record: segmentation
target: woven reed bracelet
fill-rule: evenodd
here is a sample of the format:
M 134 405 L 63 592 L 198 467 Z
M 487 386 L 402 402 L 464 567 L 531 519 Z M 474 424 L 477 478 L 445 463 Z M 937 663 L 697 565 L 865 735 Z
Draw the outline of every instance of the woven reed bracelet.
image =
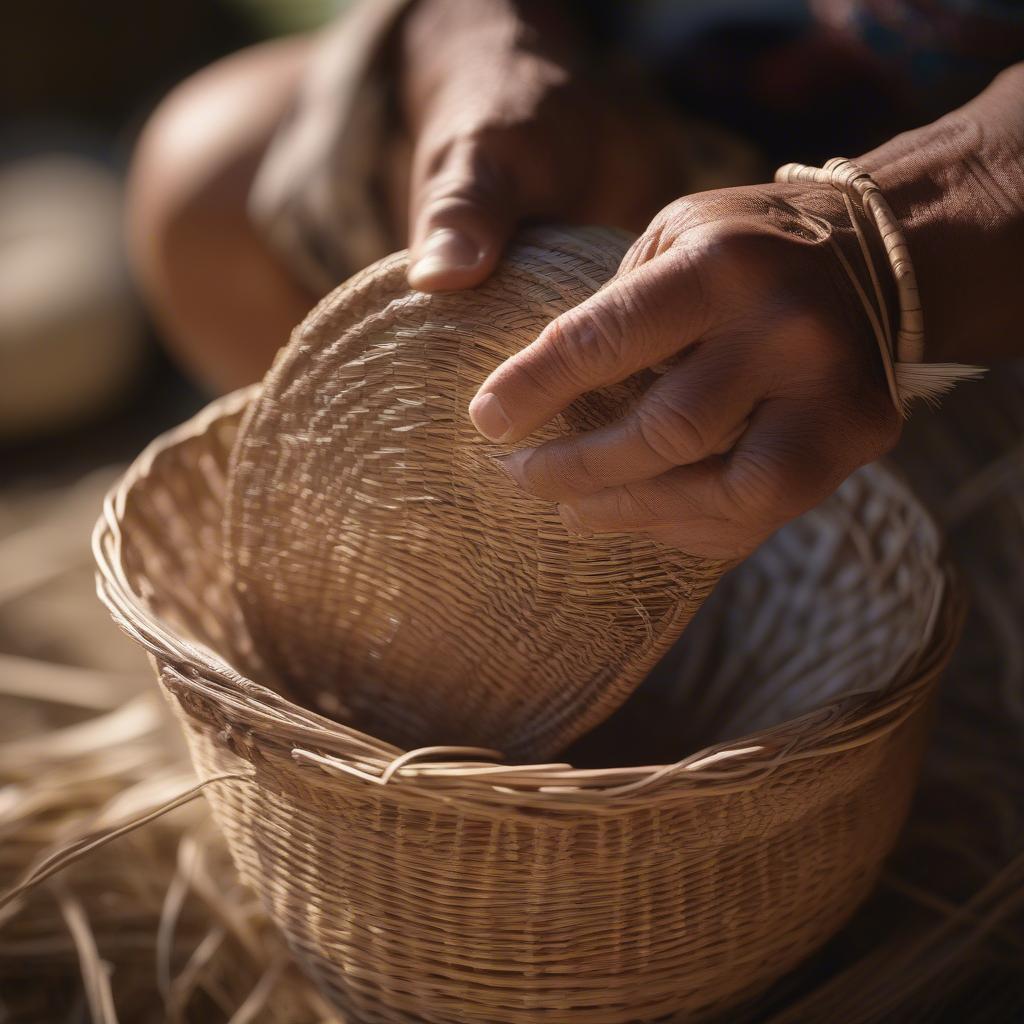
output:
M 845 158 L 831 158 L 820 169 L 792 162 L 783 166 L 775 172 L 775 181 L 781 183 L 818 184 L 836 189 L 842 196 L 857 239 L 874 295 L 874 304 L 850 263 L 834 240 L 830 240 L 862 303 L 877 340 L 891 397 L 898 411 L 906 418 L 914 398 L 922 398 L 933 405 L 960 381 L 978 378 L 984 374 L 984 368 L 956 363 L 924 363 L 924 321 L 917 281 L 907 241 L 889 204 L 868 171 Z M 894 337 L 884 294 L 871 250 L 860 222 L 862 218 L 869 220 L 879 232 L 888 263 L 896 283 L 899 305 L 898 326 Z

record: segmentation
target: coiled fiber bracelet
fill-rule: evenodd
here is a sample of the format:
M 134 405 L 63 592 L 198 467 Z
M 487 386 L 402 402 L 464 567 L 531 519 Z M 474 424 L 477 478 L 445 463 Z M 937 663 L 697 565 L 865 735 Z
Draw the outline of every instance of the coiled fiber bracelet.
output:
M 833 246 L 856 291 L 871 324 L 878 343 L 891 396 L 896 407 L 905 418 L 915 397 L 934 404 L 959 381 L 981 377 L 983 368 L 959 363 L 924 363 L 924 320 L 916 276 L 906 239 L 890 206 L 869 172 L 845 158 L 831 158 L 820 169 L 792 162 L 776 170 L 775 181 L 782 183 L 810 183 L 832 187 L 842 194 L 875 295 L 873 304 L 855 271 L 833 240 Z M 897 288 L 899 304 L 899 318 L 895 339 L 883 292 L 872 254 L 860 222 L 862 217 L 870 220 L 878 230 Z

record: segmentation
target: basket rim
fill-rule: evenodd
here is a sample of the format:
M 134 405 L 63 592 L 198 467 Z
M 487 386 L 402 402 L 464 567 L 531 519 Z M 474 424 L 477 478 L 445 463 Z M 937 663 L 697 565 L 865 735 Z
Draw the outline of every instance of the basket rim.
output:
M 785 764 L 837 754 L 879 741 L 900 726 L 926 701 L 958 641 L 966 603 L 943 547 L 939 551 L 942 586 L 936 598 L 929 640 L 887 689 L 877 693 L 844 695 L 777 725 L 706 747 L 674 763 L 610 768 L 576 768 L 566 762 L 507 764 L 499 751 L 473 747 L 428 747 L 404 750 L 291 702 L 273 689 L 245 677 L 208 647 L 178 635 L 133 591 L 123 568 L 121 523 L 130 491 L 150 475 L 158 458 L 181 443 L 201 435 L 223 420 L 241 413 L 261 385 L 254 384 L 214 400 L 189 419 L 153 439 L 108 492 L 92 535 L 98 596 L 122 630 L 173 671 L 173 680 L 159 679 L 188 716 L 216 726 L 233 741 L 236 752 L 288 757 L 295 766 L 311 768 L 320 776 L 353 778 L 377 785 L 408 783 L 452 797 L 457 792 L 505 793 L 517 804 L 532 794 L 552 803 L 625 801 L 653 787 L 709 793 L 753 788 Z M 936 522 L 895 470 L 877 463 L 870 469 L 904 492 L 936 534 Z

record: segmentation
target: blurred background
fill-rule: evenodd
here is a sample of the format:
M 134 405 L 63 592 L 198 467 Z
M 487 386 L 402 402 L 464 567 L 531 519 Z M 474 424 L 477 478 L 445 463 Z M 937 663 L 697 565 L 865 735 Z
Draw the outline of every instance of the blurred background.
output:
M 164 356 L 126 270 L 120 224 L 120 194 L 132 144 L 151 110 L 173 84 L 220 56 L 273 35 L 304 29 L 325 19 L 327 5 L 310 0 L 271 4 L 262 0 L 182 0 L 173 4 L 140 4 L 111 0 L 90 4 L 59 0 L 53 3 L 7 5 L 0 40 L 0 472 L 5 489 L 83 471 L 89 465 L 127 457 L 158 430 L 183 418 L 201 399 Z

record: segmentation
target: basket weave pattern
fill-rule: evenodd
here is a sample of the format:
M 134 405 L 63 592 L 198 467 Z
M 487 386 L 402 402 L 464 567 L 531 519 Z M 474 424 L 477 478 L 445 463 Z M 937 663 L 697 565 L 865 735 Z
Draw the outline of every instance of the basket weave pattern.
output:
M 228 456 L 251 390 L 221 401 L 144 453 L 112 496 L 95 534 L 102 596 L 126 630 L 149 649 L 182 723 L 200 776 L 245 771 L 250 781 L 217 783 L 207 791 L 240 869 L 284 932 L 304 969 L 352 1021 L 451 1024 L 551 1021 L 602 1024 L 699 1018 L 758 992 L 815 948 L 845 920 L 870 888 L 903 819 L 914 785 L 930 692 L 956 638 L 960 607 L 945 584 L 935 531 L 900 483 L 879 468 L 862 471 L 825 508 L 770 543 L 728 581 L 695 623 L 683 664 L 663 695 L 684 719 L 691 698 L 702 730 L 723 732 L 720 742 L 673 764 L 588 770 L 561 764 L 512 766 L 416 756 L 302 708 L 252 679 L 266 678 L 234 599 L 219 545 Z M 751 733 L 733 712 L 747 688 Z M 774 717 L 757 699 L 760 685 L 777 695 Z M 889 594 L 881 615 L 872 616 L 873 600 Z M 743 606 L 744 595 L 760 595 L 761 606 Z
M 233 456 L 225 523 L 225 555 L 238 582 L 242 611 L 270 667 L 301 700 L 400 745 L 473 743 L 519 759 L 548 758 L 618 708 L 680 633 L 725 569 L 725 563 L 681 554 L 640 535 L 569 536 L 553 503 L 527 495 L 500 470 L 493 457 L 511 449 L 486 442 L 473 427 L 465 409 L 491 370 L 535 339 L 549 321 L 588 298 L 615 270 L 629 243 L 626 235 L 608 230 L 546 228 L 519 236 L 495 276 L 471 291 L 433 295 L 409 291 L 405 253 L 380 261 L 329 295 L 296 331 L 255 398 Z M 553 422 L 530 437 L 531 444 L 615 420 L 645 383 L 639 376 L 582 397 Z

